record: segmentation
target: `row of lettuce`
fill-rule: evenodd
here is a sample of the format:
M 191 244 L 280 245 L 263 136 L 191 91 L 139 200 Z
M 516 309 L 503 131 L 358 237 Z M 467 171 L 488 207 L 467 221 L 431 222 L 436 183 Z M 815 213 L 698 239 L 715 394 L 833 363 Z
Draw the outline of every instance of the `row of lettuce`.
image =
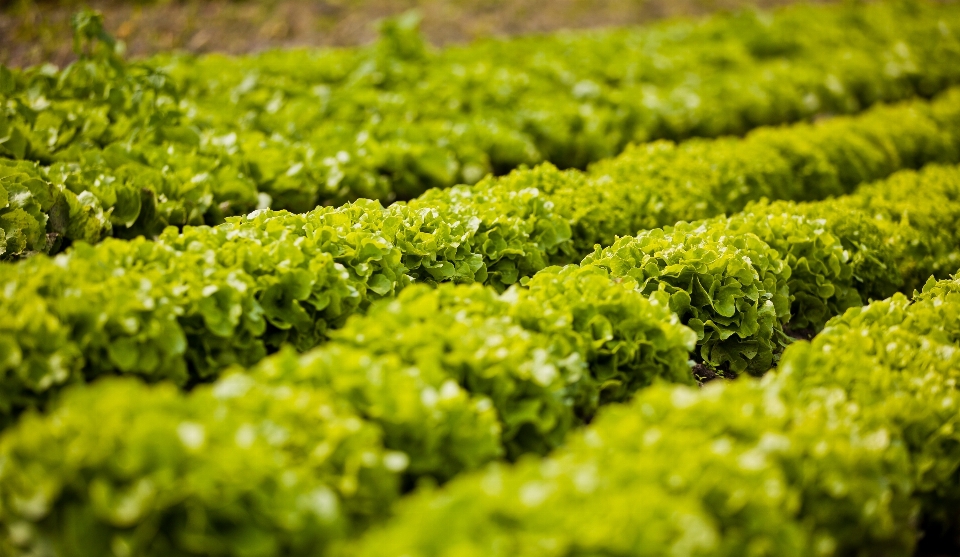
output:
M 630 142 L 743 133 L 757 126 L 793 122 L 816 115 L 858 112 L 874 103 L 935 94 L 960 82 L 960 8 L 951 3 L 891 2 L 864 6 L 794 7 L 771 15 L 751 13 L 715 17 L 702 22 L 674 22 L 647 29 L 564 34 L 490 41 L 436 51 L 426 48 L 409 18 L 387 22 L 380 42 L 362 49 L 272 52 L 252 57 L 173 57 L 130 63 L 120 60 L 96 13 L 82 12 L 74 21 L 82 59 L 62 71 L 46 66 L 22 70 L 0 69 L 0 230 L 0 258 L 14 258 L 34 252 L 54 253 L 77 241 L 95 242 L 105 237 L 153 237 L 169 225 L 215 224 L 262 207 L 302 212 L 359 198 L 382 200 L 412 199 L 431 188 L 474 183 L 486 176 L 549 160 L 561 168 L 580 167 L 618 153 Z
M 740 214 L 642 232 L 589 255 L 581 265 L 546 268 L 503 292 L 481 284 L 407 287 L 395 300 L 382 300 L 338 330 L 329 342 L 299 357 L 290 349 L 183 394 L 173 380 L 152 386 L 133 378 L 109 378 L 65 390 L 46 412 L 28 411 L 0 437 L 0 547 L 13 554 L 261 555 L 324 554 L 388 517 L 395 502 L 413 486 L 442 482 L 496 460 L 544 454 L 563 444 L 570 431 L 594 420 L 599 408 L 640 394 L 636 419 L 676 420 L 682 436 L 664 424 L 661 461 L 621 486 L 634 455 L 628 447 L 658 446 L 655 435 L 603 415 L 585 438 L 541 466 L 527 463 L 501 480 L 465 479 L 439 499 L 413 504 L 369 551 L 413 555 L 479 555 L 536 553 L 556 538 L 558 555 L 578 543 L 693 543 L 692 549 L 741 555 L 745 539 L 767 554 L 801 554 L 807 545 L 827 554 L 878 543 L 907 549 L 916 530 L 904 527 L 913 499 L 911 441 L 918 444 L 926 486 L 933 494 L 954 476 L 949 434 L 941 451 L 928 433 L 949 424 L 955 378 L 930 376 L 929 360 L 954 354 L 925 340 L 913 342 L 920 355 L 897 351 L 901 329 L 875 342 L 856 331 L 837 340 L 837 321 L 815 338 L 816 346 L 836 346 L 835 358 L 858 367 L 839 369 L 798 357 L 785 328 L 798 324 L 813 332 L 845 310 L 891 292 L 920 265 L 959 266 L 960 236 L 952 225 L 960 215 L 960 166 L 933 166 L 918 172 L 906 171 L 835 201 L 759 204 Z M 589 506 L 624 488 L 623 507 L 612 505 L 616 537 L 566 528 L 572 517 L 542 531 L 541 504 L 553 493 L 573 495 L 550 484 L 526 481 L 537 472 L 582 489 Z M 557 477 L 547 470 L 608 432 L 634 438 L 611 472 L 572 468 Z M 742 379 L 722 397 L 657 386 L 666 383 L 694 384 L 693 365 L 726 375 L 745 372 L 760 376 L 778 360 L 783 372 L 762 385 Z M 858 375 L 869 360 L 859 348 L 890 352 L 890 364 L 923 367 L 903 380 Z M 674 526 L 639 530 L 636 539 L 620 532 L 648 515 L 629 511 L 646 492 L 658 502 L 648 510 Z M 60 385 L 50 375 L 44 388 L 27 390 L 23 375 L 3 388 L 31 405 Z M 907 322 L 942 341 L 932 330 L 953 326 L 950 315 L 923 315 Z M 701 500 L 703 507 L 733 521 L 729 527 L 677 509 Z M 844 430 L 861 413 L 889 421 L 884 430 Z M 712 413 L 677 417 L 655 404 L 696 407 L 701 397 Z M 844 399 L 838 380 L 874 398 Z M 932 288 L 925 294 L 935 311 L 952 311 Z M 561 499 L 548 507 L 566 514 L 575 500 Z M 901 307 L 907 299 L 900 297 L 875 308 Z M 451 519 L 450 537 L 434 526 Z M 870 308 L 863 315 L 889 315 L 891 311 Z M 121 347 L 120 358 L 143 359 Z M 5 377 L 33 369 L 20 364 Z M 599 449 L 590 458 L 617 458 Z M 507 517 L 500 512 L 524 502 Z M 782 467 L 767 464 L 785 455 Z
M 768 224 L 743 215 L 716 223 L 684 225 L 614 242 L 614 235 L 742 210 L 749 201 L 770 199 L 805 200 L 852 192 L 858 183 L 929 162 L 960 162 L 960 92 L 952 91 L 937 100 L 876 107 L 863 115 L 756 132 L 743 139 L 707 140 L 632 149 L 593 175 L 543 166 L 479 184 L 432 191 L 418 199 L 384 208 L 374 201 L 360 201 L 337 208 L 319 208 L 302 215 L 265 210 L 218 226 L 166 230 L 156 241 L 111 239 L 96 245 L 80 244 L 57 257 L 38 256 L 0 267 L 0 312 L 9 317 L 0 322 L 0 413 L 10 417 L 67 384 L 105 374 L 133 374 L 149 381 L 169 380 L 187 386 L 210 380 L 233 363 L 249 367 L 287 343 L 302 352 L 324 342 L 352 315 L 365 312 L 372 301 L 394 297 L 412 283 L 485 283 L 500 291 L 554 264 L 577 262 L 586 256 L 617 273 L 632 271 L 646 294 L 660 288 L 653 275 L 675 273 L 674 268 L 647 271 L 643 255 L 665 249 L 661 260 L 693 265 L 678 254 L 700 249 L 703 269 L 718 265 L 696 242 L 702 239 L 717 248 L 717 261 L 728 261 L 734 252 L 751 257 L 743 272 L 756 268 L 774 298 L 760 300 L 754 287 L 730 291 L 722 278 L 698 286 L 722 298 L 719 314 L 691 309 L 691 325 L 707 340 L 702 357 L 710 367 L 761 370 L 770 364 L 787 306 L 785 263 L 769 253 Z M 829 284 L 790 289 L 806 305 L 791 324 L 794 332 L 821 326 L 823 318 L 872 296 L 890 294 L 887 283 L 912 288 L 957 266 L 949 259 L 953 203 L 948 192 L 907 199 L 894 190 L 881 196 L 856 196 L 855 214 L 884 217 L 882 235 L 913 234 L 893 245 L 918 252 L 898 259 L 911 267 L 900 273 L 872 265 L 874 255 L 858 255 L 858 245 L 877 246 L 877 236 L 835 245 L 830 260 L 800 257 L 805 273 L 851 273 L 841 262 L 863 257 L 856 279 L 877 287 L 857 294 L 847 290 L 834 292 Z M 688 303 L 669 290 L 672 310 L 711 304 L 698 289 Z M 746 303 L 756 310 L 749 323 L 731 320 L 729 307 Z M 749 337 L 758 326 L 766 337 L 734 347 L 738 328 Z M 758 234 L 756 242 L 724 232 L 740 221 L 743 229 Z M 829 216 L 857 232 L 857 219 L 845 217 L 844 208 Z M 674 277 L 682 290 L 694 292 L 686 274 Z M 590 256 L 596 243 L 614 246 Z
M 959 490 L 960 434 L 955 425 L 960 406 L 957 390 L 960 368 L 960 279 L 930 282 L 912 301 L 901 294 L 836 317 L 813 341 L 794 344 L 785 351 L 778 370 L 762 379 L 710 384 L 702 390 L 662 385 L 641 392 L 630 404 L 610 408 L 554 455 L 509 466 L 500 465 L 455 480 L 441 491 L 424 493 L 406 500 L 389 526 L 367 537 L 354 555 L 428 557 L 607 555 L 641 556 L 654 555 L 725 556 L 756 555 L 913 555 L 919 537 L 955 528 Z

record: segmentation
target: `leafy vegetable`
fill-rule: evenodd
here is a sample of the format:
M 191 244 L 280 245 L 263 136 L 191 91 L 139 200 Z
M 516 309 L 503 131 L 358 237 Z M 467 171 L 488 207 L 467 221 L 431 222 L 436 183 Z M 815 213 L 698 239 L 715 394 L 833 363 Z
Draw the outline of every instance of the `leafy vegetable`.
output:
M 363 556 L 564 555 L 573 553 L 647 555 L 681 552 L 691 555 L 796 554 L 840 555 L 874 551 L 889 555 L 911 555 L 920 535 L 916 513 L 952 521 L 957 487 L 956 393 L 957 343 L 958 281 L 930 282 L 913 305 L 902 295 L 853 310 L 835 319 L 812 343 L 798 342 L 786 351 L 779 370 L 760 381 L 715 382 L 701 390 L 662 386 L 645 390 L 629 405 L 611 407 L 555 454 L 460 477 L 439 492 L 426 490 L 403 501 L 394 520 L 366 535 L 352 552 Z
M 250 57 L 168 57 L 126 63 L 95 12 L 84 11 L 74 20 L 79 60 L 61 71 L 51 66 L 0 71 L 0 166 L 23 160 L 39 163 L 35 177 L 46 182 L 55 203 L 13 214 L 0 221 L 8 245 L 0 257 L 13 259 L 36 252 L 55 253 L 77 241 L 95 242 L 106 236 L 153 238 L 166 227 L 217 223 L 264 207 L 302 212 L 366 197 L 388 202 L 413 199 L 430 189 L 476 183 L 488 174 L 504 174 L 522 165 L 550 162 L 561 168 L 579 168 L 621 152 L 631 143 L 744 133 L 758 126 L 795 122 L 812 116 L 855 113 L 877 102 L 932 96 L 960 82 L 957 66 L 959 10 L 950 5 L 884 3 L 851 7 L 795 7 L 770 16 L 748 13 L 715 17 L 700 23 L 676 22 L 645 29 L 579 33 L 489 41 L 436 51 L 425 46 L 413 20 L 387 22 L 376 45 L 350 50 L 270 52 Z M 617 169 L 602 165 L 595 171 L 630 186 L 557 196 L 572 201 L 576 244 L 582 254 L 618 234 L 742 209 L 746 202 L 765 196 L 808 200 L 845 191 L 859 182 L 934 160 L 947 163 L 942 129 L 936 130 L 922 107 L 912 114 L 856 129 L 857 136 L 822 141 L 818 131 L 797 132 L 785 141 L 775 137 L 712 141 L 678 148 L 669 142 L 631 149 Z M 689 203 L 648 191 L 648 177 L 682 191 L 689 175 L 703 176 L 691 185 Z M 513 269 L 497 270 L 510 283 Z M 598 211 L 597 206 L 614 204 L 618 210 Z M 611 203 L 589 201 L 599 194 Z

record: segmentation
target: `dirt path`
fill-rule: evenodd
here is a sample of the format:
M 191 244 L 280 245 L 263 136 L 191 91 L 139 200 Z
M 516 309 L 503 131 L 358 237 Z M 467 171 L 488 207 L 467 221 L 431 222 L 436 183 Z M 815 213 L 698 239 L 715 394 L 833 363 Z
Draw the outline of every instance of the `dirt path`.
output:
M 636 24 L 672 16 L 702 14 L 717 10 L 753 5 L 767 8 L 790 3 L 792 0 L 260 0 L 210 0 L 162 1 L 150 4 L 116 0 L 90 0 L 89 5 L 104 12 L 109 30 L 126 43 L 130 55 L 141 56 L 164 50 L 179 49 L 200 52 L 248 53 L 272 47 L 357 45 L 370 41 L 375 35 L 373 22 L 380 18 L 417 8 L 423 16 L 423 30 L 432 43 L 440 45 L 491 35 L 510 35 L 570 28 L 584 28 Z M 21 66 L 50 62 L 62 65 L 72 59 L 69 20 L 80 4 L 72 1 L 36 3 L 30 0 L 17 0 L 17 4 L 9 5 L 0 12 L 0 63 Z

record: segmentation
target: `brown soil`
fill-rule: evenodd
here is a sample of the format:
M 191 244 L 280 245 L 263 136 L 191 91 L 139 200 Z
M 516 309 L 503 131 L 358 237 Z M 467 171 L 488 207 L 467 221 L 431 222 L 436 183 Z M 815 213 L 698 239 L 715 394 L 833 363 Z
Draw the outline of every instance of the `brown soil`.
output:
M 783 326 L 784 333 L 788 336 L 795 340 L 812 340 L 817 333 L 816 330 L 809 328 L 793 329 L 788 325 Z
M 729 380 L 736 379 L 737 374 L 728 370 L 724 371 L 716 369 L 701 362 L 699 362 L 694 364 L 692 371 L 693 376 L 700 386 L 718 379 L 725 379 Z
M 312 46 L 346 46 L 367 43 L 375 37 L 375 20 L 417 8 L 423 17 L 423 31 L 432 43 L 438 45 L 467 41 L 479 37 L 638 24 L 672 16 L 693 15 L 746 6 L 771 7 L 791 3 L 791 0 L 549 0 L 335 0 L 194 0 L 141 3 L 119 0 L 90 0 L 88 4 L 104 13 L 108 30 L 126 43 L 128 53 L 137 57 L 168 50 L 203 52 L 247 53 L 275 47 Z M 81 5 L 80 1 L 37 2 L 30 0 L 0 0 L 0 43 L 0 63 L 21 67 L 50 61 L 61 66 L 72 60 L 70 18 Z

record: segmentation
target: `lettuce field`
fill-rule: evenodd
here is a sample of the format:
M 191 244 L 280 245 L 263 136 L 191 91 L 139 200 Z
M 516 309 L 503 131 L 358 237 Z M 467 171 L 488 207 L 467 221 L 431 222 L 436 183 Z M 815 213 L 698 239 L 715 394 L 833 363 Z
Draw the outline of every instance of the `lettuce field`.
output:
M 492 38 L 437 49 L 426 42 L 413 13 L 383 21 L 377 41 L 361 48 L 272 50 L 246 56 L 176 53 L 128 59 L 97 11 L 80 10 L 72 21 L 76 61 L 66 66 L 0 67 L 0 557 L 928 557 L 960 554 L 960 3 L 902 0 L 740 11 L 629 28 Z

